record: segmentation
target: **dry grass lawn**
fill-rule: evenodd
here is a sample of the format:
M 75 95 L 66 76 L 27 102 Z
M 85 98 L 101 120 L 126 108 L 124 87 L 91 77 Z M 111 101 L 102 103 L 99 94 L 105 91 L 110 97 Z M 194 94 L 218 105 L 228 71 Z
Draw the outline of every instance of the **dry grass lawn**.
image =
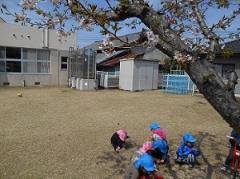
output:
M 110 179 L 121 178 L 132 154 L 134 150 L 146 140 L 150 134 L 148 127 L 151 121 L 158 121 L 168 132 L 168 138 L 170 145 L 170 155 L 173 156 L 184 132 L 190 132 L 198 137 L 198 144 L 203 154 L 199 161 L 201 163 L 192 170 L 185 166 L 176 166 L 172 160 L 170 166 L 159 166 L 159 173 L 163 175 L 166 179 L 214 178 L 219 179 L 228 177 L 219 171 L 219 167 L 224 160 L 227 154 L 227 140 L 225 136 L 230 133 L 230 128 L 215 111 L 202 96 L 178 95 L 167 94 L 157 91 L 135 92 L 130 92 L 115 90 L 105 90 L 85 92 L 64 88 L 0 88 L 0 178 L 52 179 L 79 178 L 89 179 L 108 178 Z M 128 144 L 129 149 L 117 154 L 113 151 L 109 141 L 112 133 L 121 128 L 127 129 L 131 137 Z M 18 92 L 23 93 L 23 97 L 17 97 Z

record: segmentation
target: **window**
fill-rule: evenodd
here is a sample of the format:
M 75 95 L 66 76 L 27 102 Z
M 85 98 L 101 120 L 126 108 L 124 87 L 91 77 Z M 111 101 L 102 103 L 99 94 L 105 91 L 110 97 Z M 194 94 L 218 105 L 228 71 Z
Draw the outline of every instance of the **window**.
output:
M 21 72 L 21 61 L 6 61 L 6 71 L 9 72 Z
M 235 71 L 235 65 L 233 64 L 222 64 L 222 77 L 226 79 L 230 78 L 229 77 L 229 73 L 233 71 Z
M 23 65 L 23 72 L 26 73 L 37 73 L 37 63 L 35 62 L 25 62 L 24 60 Z
M 61 57 L 61 70 L 67 70 L 68 66 L 68 61 L 67 63 L 68 58 L 66 57 Z
M 6 47 L 6 58 L 9 59 L 21 59 L 21 48 Z
M 49 73 L 50 69 L 50 64 L 47 62 L 38 62 L 37 65 L 37 72 L 40 73 Z
M 34 62 L 37 58 L 37 50 L 35 49 L 28 49 L 24 48 L 23 51 L 23 60 L 34 60 Z
M 50 57 L 50 54 L 48 50 L 37 50 L 37 60 L 40 61 L 49 61 Z
M 22 73 L 20 72 L 27 73 L 49 73 L 50 71 L 50 51 L 48 50 L 36 49 L 22 48 L 4 47 L 0 47 L 0 72 L 7 72 Z
M 4 61 L 0 61 L 0 72 L 5 72 L 6 70 L 5 71 L 6 67 L 6 62 Z
M 214 63 L 214 67 L 218 74 L 222 77 L 226 79 L 228 79 L 229 75 L 230 72 L 235 71 L 235 64 L 217 64 L 219 63 L 215 64 Z
M 5 57 L 5 48 L 4 47 L 0 47 L 0 59 L 4 59 Z
M 50 62 L 49 64 L 50 58 L 50 52 L 47 50 L 37 50 L 37 73 L 49 73 L 50 71 Z

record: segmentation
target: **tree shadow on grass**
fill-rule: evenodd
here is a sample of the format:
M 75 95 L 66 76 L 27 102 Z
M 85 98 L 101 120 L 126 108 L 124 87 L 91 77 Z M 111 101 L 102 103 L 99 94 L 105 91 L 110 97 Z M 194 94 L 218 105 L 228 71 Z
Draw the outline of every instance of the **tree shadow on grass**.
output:
M 210 133 L 199 132 L 198 136 L 197 134 L 198 142 L 197 144 L 201 152 L 201 157 L 203 161 L 207 168 L 206 173 L 206 179 L 213 178 L 213 173 L 217 174 L 219 178 L 223 177 L 224 178 L 231 178 L 231 177 L 225 174 L 220 171 L 220 168 L 224 161 L 222 159 L 226 157 L 228 153 L 224 154 L 222 152 L 222 147 L 223 149 L 224 145 L 227 145 L 227 140 L 222 142 L 217 141 L 217 136 L 209 134 Z M 208 147 L 210 151 L 214 154 L 214 157 L 212 159 L 216 161 L 215 164 L 212 164 L 211 162 L 211 158 L 207 156 L 208 155 L 204 153 L 202 149 L 203 145 L 203 143 L 205 143 L 204 145 Z
M 97 161 L 96 164 L 99 165 L 103 164 L 107 164 L 109 166 L 108 168 L 112 171 L 104 178 L 111 178 L 111 179 L 124 174 L 129 164 L 130 160 L 130 158 L 126 156 L 127 151 L 128 152 L 132 152 L 138 148 L 138 146 L 134 141 L 130 140 L 128 140 L 128 142 L 126 144 L 126 149 L 122 151 L 118 152 L 113 151 L 106 151 L 102 153 L 97 157 Z

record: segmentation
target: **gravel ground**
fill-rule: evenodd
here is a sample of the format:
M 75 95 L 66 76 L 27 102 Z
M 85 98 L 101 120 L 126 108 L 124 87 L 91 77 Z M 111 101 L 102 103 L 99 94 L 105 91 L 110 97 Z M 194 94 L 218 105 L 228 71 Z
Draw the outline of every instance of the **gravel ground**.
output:
M 231 131 L 229 127 L 201 95 L 196 96 L 184 95 L 176 95 L 168 94 L 157 91 L 133 92 L 129 92 L 117 90 L 103 90 L 87 92 L 73 90 L 66 88 L 0 88 L 0 178 L 54 179 L 69 178 L 82 178 L 86 179 L 105 178 L 113 179 L 121 178 L 128 165 L 129 160 L 134 150 L 144 142 L 151 133 L 148 128 L 150 122 L 155 121 L 159 122 L 163 128 L 167 130 L 170 147 L 170 154 L 172 158 L 182 137 L 184 132 L 190 132 L 197 136 L 198 140 L 198 144 L 203 154 L 199 160 L 199 164 L 194 169 L 190 169 L 186 166 L 180 166 L 173 163 L 172 159 L 168 166 L 159 166 L 159 173 L 167 179 L 193 179 L 214 178 L 218 179 L 229 178 L 224 174 L 219 171 L 219 167 L 224 160 L 227 154 L 227 140 L 225 136 Z M 113 151 L 109 141 L 112 133 L 121 128 L 127 129 L 131 137 L 128 144 L 128 149 L 118 154 Z M 17 93 L 22 93 L 23 97 L 18 97 Z

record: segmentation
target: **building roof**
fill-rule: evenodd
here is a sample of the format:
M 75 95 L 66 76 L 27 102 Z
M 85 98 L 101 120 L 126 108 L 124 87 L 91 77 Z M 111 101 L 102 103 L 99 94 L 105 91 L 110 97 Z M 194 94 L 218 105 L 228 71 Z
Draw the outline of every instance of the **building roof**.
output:
M 102 66 L 106 66 L 104 67 L 109 66 L 113 66 L 119 64 L 121 60 L 126 59 L 132 59 L 132 58 L 134 59 L 138 57 L 143 55 L 143 54 L 127 53 L 127 54 L 120 56 L 112 58 L 108 60 L 104 60 L 106 61 L 100 63 L 99 65 Z
M 240 39 L 239 39 L 232 41 L 228 42 L 225 44 L 225 48 L 229 48 L 230 49 L 235 53 L 240 53 Z
M 115 51 L 112 53 L 108 55 L 104 53 L 97 53 L 96 58 L 96 62 L 98 65 L 107 66 L 111 66 L 119 63 L 121 59 L 131 58 L 135 58 L 135 53 L 137 58 L 141 53 L 142 57 L 141 58 L 145 60 L 154 60 L 159 61 L 160 64 L 164 64 L 164 59 L 170 58 L 162 52 L 157 49 L 158 48 L 153 47 L 149 48 L 141 47 L 135 47 L 131 48 L 129 47 L 125 49 L 121 47 L 125 44 L 124 43 L 118 40 L 114 40 L 113 43 Z M 139 32 L 137 33 L 129 34 L 122 36 L 118 37 L 126 41 L 131 42 L 135 41 L 139 39 L 141 33 Z M 97 41 L 85 47 L 86 48 L 90 48 L 96 51 L 100 51 L 99 46 L 101 45 L 102 41 Z M 125 54 L 128 53 L 128 55 Z
M 114 40 L 113 43 L 114 48 L 115 46 L 116 51 L 114 51 L 110 54 L 101 53 L 97 53 L 96 58 L 96 62 L 97 64 L 109 59 L 116 56 L 117 55 L 122 53 L 125 49 L 124 48 L 118 49 L 118 47 L 122 46 L 124 43 L 119 40 Z M 136 32 L 138 33 L 134 33 L 121 36 L 119 38 L 123 40 L 124 41 L 132 42 L 136 40 L 140 37 L 140 32 Z M 94 50 L 95 51 L 100 51 L 100 49 L 99 48 L 103 41 L 97 41 L 83 48 L 89 48 Z M 126 49 L 126 50 L 130 50 L 128 49 L 130 48 Z

